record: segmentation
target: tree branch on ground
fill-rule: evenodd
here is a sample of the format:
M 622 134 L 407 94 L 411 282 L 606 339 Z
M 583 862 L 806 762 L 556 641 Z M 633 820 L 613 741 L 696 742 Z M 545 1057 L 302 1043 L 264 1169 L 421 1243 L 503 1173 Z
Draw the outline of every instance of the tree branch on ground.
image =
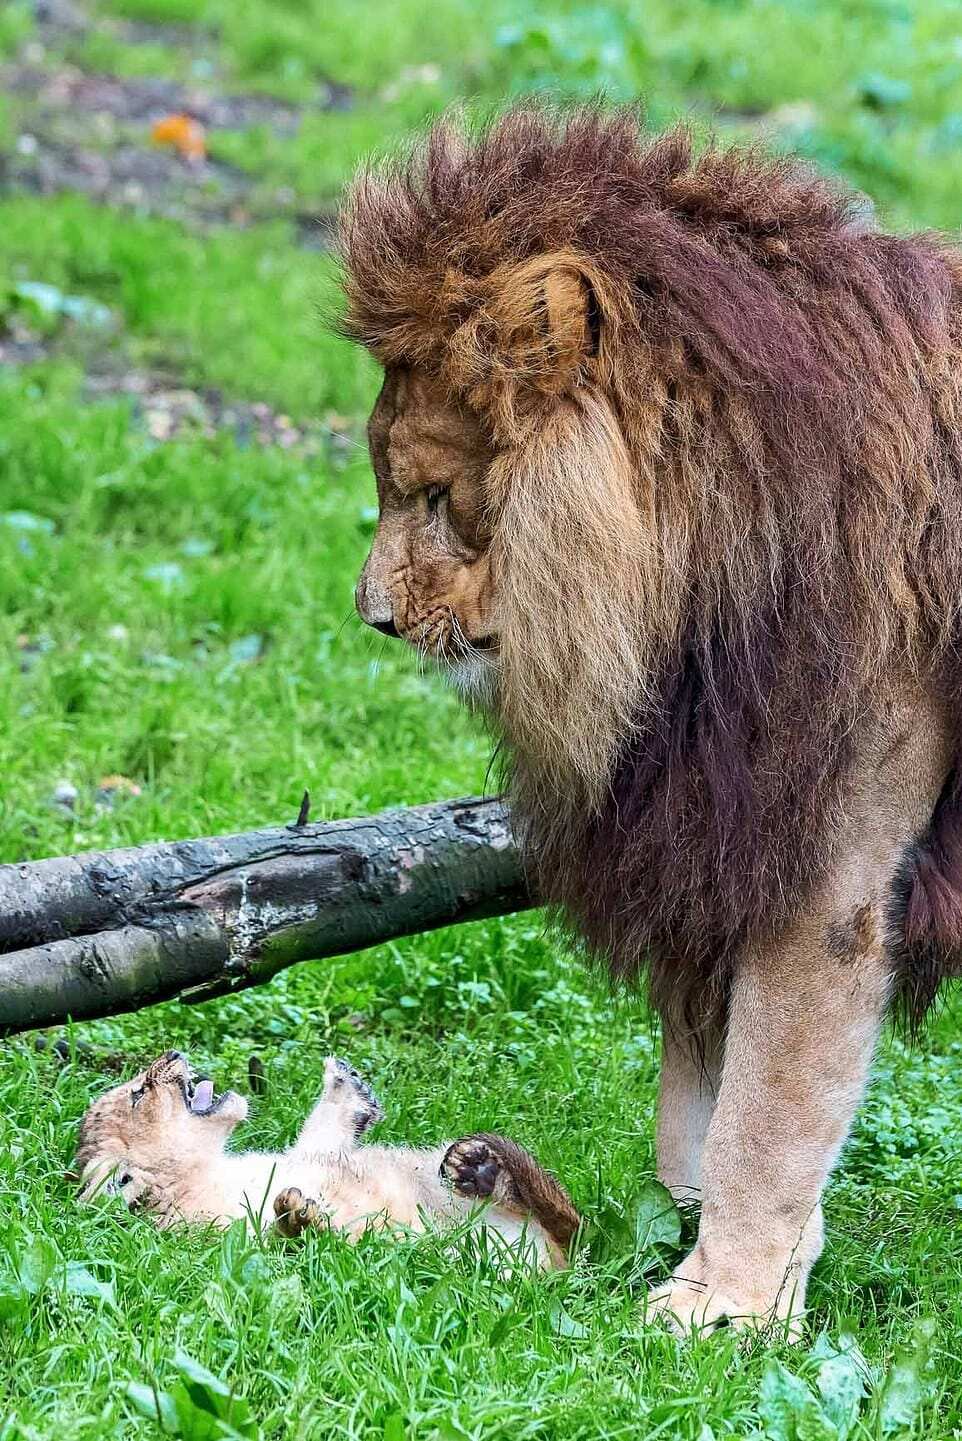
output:
M 404 935 L 524 909 L 534 904 L 526 886 L 504 806 L 499 800 L 466 799 L 386 812 L 372 817 L 268 828 L 251 832 L 0 866 L 0 1034 L 131 1010 L 177 996 L 194 1002 L 259 984 L 296 962 L 340 955 Z

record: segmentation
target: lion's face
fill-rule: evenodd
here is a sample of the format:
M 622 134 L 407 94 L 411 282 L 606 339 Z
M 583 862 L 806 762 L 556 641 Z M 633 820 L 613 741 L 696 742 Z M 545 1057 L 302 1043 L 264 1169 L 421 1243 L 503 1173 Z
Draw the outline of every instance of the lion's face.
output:
M 497 655 L 497 628 L 494 613 L 494 580 L 491 563 L 492 526 L 485 508 L 483 481 L 494 454 L 476 419 L 447 400 L 436 380 L 414 369 L 390 367 L 369 423 L 369 442 L 378 491 L 379 521 L 374 541 L 357 586 L 356 601 L 361 619 L 383 633 L 402 637 L 419 650 L 455 668 L 492 666 Z
M 164 1183 L 171 1171 L 189 1166 L 191 1160 L 206 1161 L 221 1148 L 235 1126 L 247 1116 L 247 1101 L 233 1090 L 217 1096 L 209 1079 L 196 1079 L 182 1053 L 169 1050 L 131 1080 L 112 1088 L 90 1106 L 81 1124 L 76 1161 L 87 1198 L 102 1190 L 121 1194 L 130 1205 Z

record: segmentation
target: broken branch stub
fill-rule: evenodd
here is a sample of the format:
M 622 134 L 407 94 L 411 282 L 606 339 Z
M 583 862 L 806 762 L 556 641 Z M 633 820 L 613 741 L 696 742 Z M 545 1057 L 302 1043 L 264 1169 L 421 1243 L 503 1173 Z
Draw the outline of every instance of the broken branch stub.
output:
M 502 803 L 490 800 L 464 800 L 393 811 L 369 818 L 273 828 L 227 836 L 0 867 L 0 1033 L 120 1012 L 176 996 L 197 1000 L 258 984 L 295 962 L 343 954 L 407 934 L 526 908 L 532 905 Z

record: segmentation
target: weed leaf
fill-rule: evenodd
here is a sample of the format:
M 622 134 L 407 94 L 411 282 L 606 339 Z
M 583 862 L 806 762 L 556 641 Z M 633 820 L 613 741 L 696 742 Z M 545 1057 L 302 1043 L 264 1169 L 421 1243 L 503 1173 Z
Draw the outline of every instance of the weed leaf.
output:
M 841 1441 L 846 1437 L 857 1419 L 862 1399 L 865 1394 L 868 1365 L 853 1337 L 848 1333 L 841 1334 L 837 1345 L 831 1341 L 827 1334 L 821 1333 L 811 1351 L 812 1358 L 818 1361 L 816 1376 L 817 1387 L 824 1412 L 837 1429 Z
M 386 1417 L 383 1427 L 383 1441 L 406 1441 L 407 1434 L 403 1412 L 395 1411 Z
M 910 1428 L 917 1417 L 926 1393 L 924 1373 L 931 1351 L 935 1328 L 931 1319 L 920 1323 L 917 1329 L 914 1349 L 897 1358 L 885 1378 L 880 1397 L 878 1418 L 881 1434 L 886 1435 Z
M 817 1399 L 804 1381 L 790 1372 L 780 1362 L 772 1360 L 763 1373 L 759 1410 L 763 1423 L 763 1435 L 771 1441 L 836 1441 L 840 1433 L 823 1411 Z
M 116 1302 L 113 1283 L 99 1280 L 85 1265 L 77 1261 L 67 1261 L 64 1273 L 64 1287 L 68 1294 L 84 1296 L 96 1299 L 111 1307 L 116 1307 Z
M 572 1339 L 584 1339 L 588 1334 L 588 1328 L 576 1320 L 560 1305 L 556 1305 L 551 1312 L 551 1324 L 552 1330 L 556 1335 Z
M 164 1432 L 171 1435 L 179 1435 L 176 1405 L 170 1393 L 163 1391 L 156 1391 L 151 1387 L 141 1383 L 129 1382 L 125 1390 L 125 1397 L 140 1414 L 158 1423 Z
M 659 1246 L 676 1247 L 680 1241 L 681 1229 L 680 1213 L 667 1187 L 656 1180 L 650 1180 L 638 1196 L 635 1207 L 634 1230 L 636 1253 L 641 1256 Z

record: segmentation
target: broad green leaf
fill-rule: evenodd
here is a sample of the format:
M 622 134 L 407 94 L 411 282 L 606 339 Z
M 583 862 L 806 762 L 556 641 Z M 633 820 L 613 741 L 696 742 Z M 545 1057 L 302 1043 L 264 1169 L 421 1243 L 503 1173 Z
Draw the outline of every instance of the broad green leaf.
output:
M 866 1378 L 869 1374 L 867 1363 L 853 1337 L 847 1333 L 841 1333 L 837 1346 L 822 1332 L 811 1351 L 812 1358 L 819 1362 L 816 1374 L 817 1387 L 824 1412 L 836 1427 L 843 1441 L 856 1421 L 866 1388 Z
M 681 1220 L 679 1211 L 667 1187 L 656 1180 L 651 1180 L 644 1187 L 636 1200 L 634 1216 L 634 1230 L 636 1250 L 642 1254 L 659 1245 L 674 1247 L 679 1244 L 681 1232 Z
M 184 1351 L 178 1348 L 172 1359 L 174 1366 L 184 1379 L 217 1396 L 228 1398 L 231 1394 L 231 1390 L 227 1383 L 210 1371 Z
M 260 1434 L 259 1426 L 245 1399 L 232 1391 L 231 1386 L 182 1350 L 177 1350 L 172 1361 L 181 1377 L 171 1392 L 180 1434 L 188 1441 L 218 1441 L 222 1438 L 242 1438 L 246 1441 L 256 1441 Z
M 243 1290 L 258 1290 L 263 1288 L 271 1279 L 270 1263 L 266 1255 L 260 1250 L 252 1249 L 244 1259 L 240 1269 L 239 1284 Z
M 176 1413 L 176 1434 L 186 1441 L 222 1441 L 227 1432 L 221 1419 L 204 1404 L 198 1405 L 196 1397 L 189 1388 L 191 1383 L 179 1381 L 172 1388 L 171 1397 Z M 203 1393 L 202 1400 L 211 1395 L 198 1385 L 196 1389 L 198 1394 Z
M 596 1262 L 602 1262 L 613 1256 L 630 1252 L 634 1237 L 633 1227 L 623 1208 L 609 1200 L 594 1213 L 589 1224 L 587 1239 L 590 1252 Z
M 770 1361 L 764 1372 L 761 1385 L 759 1412 L 763 1422 L 764 1434 L 771 1441 L 836 1441 L 838 1432 L 805 1382 L 790 1372 L 779 1361 Z
M 116 1307 L 114 1288 L 112 1282 L 101 1281 L 79 1261 L 67 1261 L 64 1273 L 64 1286 L 67 1293 L 94 1298 L 111 1307 Z
M 436 1425 L 430 1436 L 430 1441 L 468 1441 L 468 1434 L 449 1417 L 444 1417 Z
M 896 1359 L 884 1380 L 879 1401 L 879 1428 L 884 1436 L 911 1427 L 919 1412 L 926 1393 L 924 1373 L 931 1351 L 935 1333 L 935 1324 L 930 1318 L 921 1322 L 916 1328 L 914 1349 Z
M 681 1217 L 670 1193 L 659 1181 L 650 1180 L 625 1208 L 610 1199 L 595 1212 L 587 1233 L 588 1246 L 593 1259 L 600 1264 L 611 1259 L 632 1257 L 643 1262 L 641 1269 L 645 1270 L 661 1259 L 657 1247 L 675 1248 L 680 1240 Z
M 306 1303 L 305 1289 L 299 1275 L 292 1273 L 276 1280 L 267 1293 L 268 1304 L 275 1326 L 282 1326 L 292 1322 L 305 1311 Z
M 588 1328 L 580 1322 L 576 1320 L 560 1305 L 556 1305 L 551 1312 L 551 1324 L 553 1332 L 559 1336 L 574 1339 L 584 1339 L 588 1334 Z
M 176 1409 L 173 1398 L 168 1392 L 155 1390 L 151 1387 L 137 1382 L 130 1382 L 125 1389 L 125 1397 L 140 1414 L 158 1423 L 167 1434 L 177 1435 L 179 1430 Z
M 27 1295 L 16 1276 L 0 1276 L 0 1323 L 12 1323 L 21 1324 L 27 1313 L 28 1307 Z
M 17 1277 L 25 1293 L 36 1296 L 43 1290 L 56 1271 L 60 1258 L 58 1250 L 52 1241 L 42 1237 L 30 1238 L 26 1246 L 13 1259 Z
M 879 1409 L 879 1422 L 882 1433 L 887 1434 L 909 1428 L 912 1424 L 922 1403 L 924 1392 L 920 1367 L 915 1356 L 906 1356 L 895 1361 L 886 1376 L 881 1395 Z
M 407 1435 L 404 1416 L 401 1411 L 394 1411 L 385 1419 L 383 1427 L 383 1441 L 406 1441 Z

